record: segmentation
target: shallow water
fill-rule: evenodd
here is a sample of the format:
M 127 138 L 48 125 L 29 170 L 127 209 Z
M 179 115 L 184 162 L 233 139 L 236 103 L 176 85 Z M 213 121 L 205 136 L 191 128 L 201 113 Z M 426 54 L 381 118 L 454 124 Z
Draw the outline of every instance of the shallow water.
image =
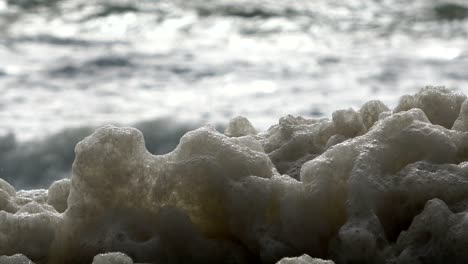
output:
M 399 0 L 307 1 L 204 1 L 137 1 L 113 0 L 94 2 L 78 0 L 0 0 L 0 130 L 4 133 L 13 132 L 20 141 L 49 135 L 64 128 L 113 122 L 126 123 L 169 116 L 182 122 L 221 123 L 236 115 L 246 115 L 257 128 L 265 129 L 282 115 L 295 114 L 311 117 L 329 116 L 337 108 L 358 107 L 368 99 L 378 99 L 394 107 L 399 95 L 414 92 L 421 87 L 430 84 L 468 91 L 468 46 L 466 41 L 468 36 L 467 4 L 463 1 L 420 0 L 411 2 Z

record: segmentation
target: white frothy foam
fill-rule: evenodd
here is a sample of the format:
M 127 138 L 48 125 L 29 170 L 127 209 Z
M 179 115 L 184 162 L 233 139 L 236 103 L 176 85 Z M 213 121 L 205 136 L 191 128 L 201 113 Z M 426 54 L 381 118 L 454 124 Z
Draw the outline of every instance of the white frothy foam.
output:
M 0 255 L 24 254 L 13 258 L 24 262 L 25 256 L 38 263 L 56 264 L 63 263 L 215 263 L 329 263 L 363 263 L 417 263 L 422 259 L 430 259 L 432 263 L 465 263 L 468 257 L 464 247 L 468 241 L 467 223 L 468 199 L 468 134 L 463 123 L 466 119 L 466 96 L 441 87 L 428 87 L 415 94 L 402 97 L 397 107 L 391 111 L 381 102 L 371 100 L 358 111 L 351 109 L 334 111 L 332 120 L 286 116 L 265 132 L 256 133 L 249 121 L 240 117 L 232 120 L 224 135 L 207 126 L 188 132 L 173 151 L 164 155 L 152 155 L 146 149 L 142 133 L 134 128 L 108 126 L 100 128 L 77 145 L 71 180 L 56 182 L 47 190 L 17 191 L 5 181 L 0 180 Z

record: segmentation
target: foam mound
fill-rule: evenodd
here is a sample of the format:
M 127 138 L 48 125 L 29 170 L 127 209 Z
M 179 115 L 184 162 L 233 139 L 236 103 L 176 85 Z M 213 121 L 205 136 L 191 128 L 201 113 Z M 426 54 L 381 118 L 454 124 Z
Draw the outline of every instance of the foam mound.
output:
M 334 262 L 329 260 L 325 260 L 314 258 L 311 257 L 305 254 L 299 257 L 288 258 L 284 258 L 277 262 L 277 264 L 334 264 Z
M 146 150 L 142 133 L 138 129 L 112 126 L 102 127 L 76 145 L 72 177 L 56 182 L 47 190 L 17 191 L 4 180 L 0 180 L 0 256 L 0 263 L 28 263 L 33 260 L 36 264 L 175 263 L 459 263 L 468 263 L 465 246 L 468 242 L 467 222 L 468 204 L 468 135 L 466 125 L 468 104 L 464 95 L 439 87 L 426 87 L 415 95 L 402 97 L 398 106 L 392 110 L 379 101 L 370 101 L 357 111 L 352 109 L 336 110 L 331 119 L 309 119 L 287 115 L 265 132 L 258 133 L 246 118 L 236 117 L 229 125 L 224 135 L 209 125 L 184 134 L 175 150 L 165 155 L 153 155 Z
M 124 254 L 119 252 L 115 252 L 117 253 L 112 253 L 100 254 L 94 257 L 92 264 L 133 264 L 133 262 L 131 258 Z
M 0 263 L 5 264 L 35 264 L 25 256 L 20 254 L 15 254 L 17 255 L 9 256 L 0 256 Z

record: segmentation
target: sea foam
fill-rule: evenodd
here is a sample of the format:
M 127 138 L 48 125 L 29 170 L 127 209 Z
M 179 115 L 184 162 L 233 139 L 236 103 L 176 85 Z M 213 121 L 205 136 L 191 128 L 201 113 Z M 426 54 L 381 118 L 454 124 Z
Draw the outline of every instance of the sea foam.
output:
M 240 117 L 231 121 L 224 134 L 209 126 L 187 132 L 173 151 L 164 155 L 153 155 L 146 150 L 142 133 L 135 128 L 108 126 L 100 128 L 76 145 L 72 177 L 53 183 L 48 190 L 17 191 L 5 181 L 0 179 L 0 256 L 0 263 L 74 264 L 141 263 L 452 263 L 468 263 L 465 246 L 468 242 L 468 161 L 468 114 L 466 96 L 440 87 L 426 87 L 416 94 L 402 97 L 397 107 L 392 111 L 380 101 L 369 101 L 359 110 L 348 109 L 335 111 L 331 119 L 308 119 L 287 115 L 265 132 L 258 133 L 246 118 Z

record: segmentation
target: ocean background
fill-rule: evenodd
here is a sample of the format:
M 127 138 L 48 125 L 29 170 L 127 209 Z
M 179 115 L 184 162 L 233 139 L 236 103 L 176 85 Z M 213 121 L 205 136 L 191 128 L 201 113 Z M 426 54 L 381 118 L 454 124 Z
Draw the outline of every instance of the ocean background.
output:
M 20 188 L 46 187 L 54 180 L 69 176 L 75 144 L 95 128 L 108 123 L 135 126 L 144 132 L 148 149 L 155 154 L 171 151 L 185 131 L 210 123 L 220 129 L 234 116 L 244 115 L 261 131 L 276 123 L 279 117 L 289 114 L 311 117 L 329 117 L 334 110 L 351 107 L 357 109 L 368 100 L 379 99 L 393 108 L 401 95 L 414 93 L 423 86 L 439 84 L 468 94 L 468 0 L 283 0 L 172 0 L 119 0 L 86 1 L 82 0 L 0 0 L 0 177 Z

